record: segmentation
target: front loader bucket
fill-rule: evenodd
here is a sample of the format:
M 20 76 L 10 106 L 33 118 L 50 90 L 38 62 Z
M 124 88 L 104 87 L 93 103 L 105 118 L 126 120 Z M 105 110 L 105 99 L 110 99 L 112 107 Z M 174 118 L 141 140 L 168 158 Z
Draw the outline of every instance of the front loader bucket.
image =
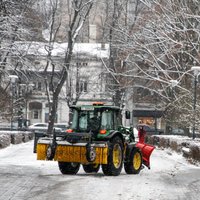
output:
M 143 143 L 139 143 L 139 141 L 136 145 L 136 147 L 138 147 L 141 151 L 142 152 L 143 164 L 149 168 L 150 170 L 150 158 L 151 154 L 155 148 L 154 146 L 147 144 Z

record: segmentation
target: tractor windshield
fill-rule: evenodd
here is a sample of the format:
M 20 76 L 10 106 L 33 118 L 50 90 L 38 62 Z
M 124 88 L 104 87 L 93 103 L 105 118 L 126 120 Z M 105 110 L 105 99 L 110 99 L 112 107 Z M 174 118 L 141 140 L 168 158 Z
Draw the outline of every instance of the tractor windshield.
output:
M 76 130 L 79 131 L 90 131 L 88 130 L 97 131 L 99 129 L 101 120 L 101 115 L 100 111 L 93 111 L 79 110 L 81 111 L 74 110 L 73 117 L 72 125 L 71 128 Z
M 110 111 L 106 111 L 102 112 L 101 129 L 103 129 L 109 130 L 113 129 L 113 113 Z
M 91 131 L 89 130 L 96 132 L 101 129 L 111 130 L 116 129 L 121 124 L 120 122 L 119 113 L 112 110 L 107 109 L 103 109 L 83 110 L 76 110 L 75 108 L 73 115 L 73 119 L 71 128 L 74 130 L 79 131 Z

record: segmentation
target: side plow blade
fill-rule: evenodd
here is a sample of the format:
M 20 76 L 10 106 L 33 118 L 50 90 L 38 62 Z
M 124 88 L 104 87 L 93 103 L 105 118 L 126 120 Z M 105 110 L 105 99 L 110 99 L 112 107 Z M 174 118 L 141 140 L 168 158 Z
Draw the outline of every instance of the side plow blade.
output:
M 136 147 L 138 147 L 141 151 L 142 152 L 143 164 L 149 168 L 150 170 L 150 157 L 152 153 L 155 148 L 154 146 L 147 144 L 143 143 L 139 143 L 139 141 L 136 145 Z

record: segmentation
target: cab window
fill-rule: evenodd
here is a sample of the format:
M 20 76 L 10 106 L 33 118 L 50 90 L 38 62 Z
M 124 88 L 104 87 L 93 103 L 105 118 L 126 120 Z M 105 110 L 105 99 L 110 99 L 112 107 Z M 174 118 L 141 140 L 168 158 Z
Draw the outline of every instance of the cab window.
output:
M 113 129 L 113 113 L 110 111 L 104 111 L 102 114 L 101 128 L 104 129 L 109 129 L 107 130 L 112 129 Z

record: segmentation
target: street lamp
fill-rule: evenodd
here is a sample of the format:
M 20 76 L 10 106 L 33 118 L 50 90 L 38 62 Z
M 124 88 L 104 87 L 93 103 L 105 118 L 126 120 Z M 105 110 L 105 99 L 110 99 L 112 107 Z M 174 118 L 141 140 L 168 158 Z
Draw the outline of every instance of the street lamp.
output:
M 170 131 L 171 134 L 172 127 L 174 126 L 174 114 L 173 114 L 175 109 L 174 106 L 174 101 L 176 97 L 175 96 L 175 87 L 180 83 L 176 80 L 173 79 L 169 80 L 170 84 L 170 102 L 172 109 L 172 113 L 171 115 L 169 124 L 171 128 Z
M 198 77 L 200 74 L 200 66 L 194 66 L 190 69 L 193 71 L 194 71 L 194 86 L 193 95 L 194 93 L 193 100 L 193 123 L 192 136 L 194 140 L 195 138 L 195 123 L 196 119 L 195 114 L 196 116 L 196 105 L 197 91 L 196 91 L 197 89 Z
M 170 84 L 170 88 L 172 93 L 171 94 L 171 99 L 173 102 L 174 98 L 175 94 L 174 96 L 175 88 L 179 83 L 177 80 L 171 79 L 173 80 L 169 80 Z
M 34 85 L 33 83 L 30 83 L 26 85 L 26 96 L 25 97 L 26 103 L 25 107 L 26 105 L 25 110 L 26 120 L 28 120 L 28 98 L 29 96 L 32 92 Z
M 20 86 L 20 93 L 22 98 L 24 98 L 25 103 L 24 107 L 25 111 L 25 116 L 24 116 L 27 123 L 28 117 L 28 100 L 29 96 L 32 92 L 34 85 L 35 84 L 29 83 L 21 83 Z
M 12 99 L 11 100 L 12 104 L 11 113 L 11 131 L 13 128 L 13 117 L 14 105 L 13 107 L 14 102 L 14 98 L 15 90 L 14 86 L 16 82 L 16 81 L 18 78 L 18 76 L 16 75 L 9 75 L 10 80 L 11 84 Z
M 154 122 L 155 134 L 157 134 L 157 129 L 158 131 L 157 124 L 157 105 L 158 101 L 157 103 L 158 98 L 157 100 L 158 96 L 158 93 L 155 91 L 151 91 L 151 95 L 154 96 L 153 100 L 155 101 L 154 114 L 153 118 L 154 116 Z M 160 90 L 157 91 L 160 92 Z
M 173 79 L 168 82 L 170 82 L 170 86 L 173 88 L 178 85 L 179 82 L 177 80 L 173 80 Z

